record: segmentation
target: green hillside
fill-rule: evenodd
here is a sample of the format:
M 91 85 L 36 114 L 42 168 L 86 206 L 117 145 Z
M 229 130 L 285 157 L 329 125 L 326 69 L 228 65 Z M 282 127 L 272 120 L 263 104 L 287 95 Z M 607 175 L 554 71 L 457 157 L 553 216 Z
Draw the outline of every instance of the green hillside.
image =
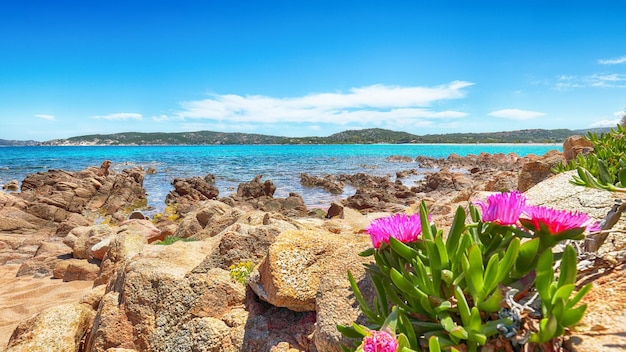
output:
M 131 132 L 103 135 L 98 134 L 72 137 L 67 139 L 58 139 L 39 143 L 39 145 L 178 145 L 255 144 L 366 144 L 387 143 L 392 144 L 415 143 L 562 143 L 568 136 L 586 134 L 588 130 L 580 130 L 558 129 L 553 130 L 535 129 L 482 133 L 460 133 L 416 135 L 405 132 L 375 128 L 371 129 L 349 130 L 334 134 L 327 137 L 286 137 L 257 134 L 216 132 L 207 131 L 172 133 L 147 133 Z M 605 132 L 610 129 L 593 130 L 599 132 Z

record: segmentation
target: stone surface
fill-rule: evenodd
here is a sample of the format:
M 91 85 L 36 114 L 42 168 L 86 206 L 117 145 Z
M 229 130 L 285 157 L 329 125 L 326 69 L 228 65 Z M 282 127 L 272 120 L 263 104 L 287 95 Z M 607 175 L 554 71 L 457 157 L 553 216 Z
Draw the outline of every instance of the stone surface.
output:
M 66 282 L 79 280 L 86 281 L 93 281 L 98 275 L 100 268 L 98 264 L 84 259 L 78 259 L 73 258 L 65 260 L 57 262 L 53 272 L 53 278 L 61 279 Z
M 191 237 L 195 239 L 202 239 L 214 236 L 221 232 L 226 228 L 236 222 L 244 213 L 241 209 L 237 209 L 222 202 L 213 200 L 202 202 L 197 204 L 196 209 L 187 214 L 178 226 L 172 236 L 186 238 Z
M 50 308 L 19 324 L 12 336 L 7 347 L 7 352 L 28 352 L 71 351 L 79 351 L 80 343 L 84 335 L 90 326 L 94 316 L 94 311 L 85 305 L 79 304 L 66 304 Z
M 579 153 L 585 155 L 590 153 L 594 151 L 594 146 L 592 142 L 588 140 L 583 136 L 577 135 L 568 137 L 563 144 L 563 155 L 566 162 L 568 162 L 576 158 Z
M 524 192 L 540 182 L 554 175 L 551 169 L 557 165 L 563 163 L 564 159 L 562 154 L 556 151 L 546 153 L 543 157 L 528 157 L 526 162 L 524 162 L 519 173 L 517 188 L 519 191 Z
M 339 235 L 321 231 L 302 230 L 282 232 L 270 247 L 268 254 L 261 264 L 251 273 L 249 284 L 259 297 L 277 307 L 285 307 L 295 311 L 315 311 L 316 297 L 321 278 L 327 271 L 329 263 L 328 258 L 340 248 L 355 240 L 354 235 Z
M 347 272 L 352 274 L 364 297 L 372 298 L 376 294 L 373 285 L 365 273 L 364 265 L 373 261 L 373 257 L 359 257 L 358 253 L 370 247 L 369 239 L 364 235 L 362 241 L 347 245 L 336 251 L 328 260 L 330 264 L 321 279 L 316 296 L 316 319 L 314 340 L 317 351 L 334 352 L 342 352 L 341 345 L 350 345 L 351 341 L 341 335 L 337 329 L 338 324 L 350 326 L 355 321 L 361 324 L 367 324 L 365 317 L 360 311 L 349 283 Z
M 210 241 L 183 242 L 179 241 L 167 246 L 157 245 L 145 245 L 140 252 L 131 258 L 124 260 L 112 277 L 99 309 L 93 329 L 87 342 L 92 351 L 103 351 L 111 347 L 133 348 L 139 350 L 201 350 L 203 344 L 214 344 L 218 335 L 220 342 L 226 330 L 224 323 L 216 323 L 226 312 L 234 307 L 243 307 L 245 297 L 243 285 L 231 281 L 229 272 L 219 269 L 212 269 L 205 273 L 192 273 L 193 269 L 217 246 L 217 238 Z M 215 332 L 211 329 L 220 326 Z
M 542 205 L 556 209 L 560 209 L 585 213 L 598 222 L 604 220 L 608 213 L 616 202 L 621 202 L 626 201 L 625 195 L 611 192 L 578 186 L 570 183 L 573 175 L 577 175 L 575 170 L 556 175 L 542 182 L 525 192 L 529 204 Z M 614 232 L 610 232 L 597 251 L 600 254 L 623 249 L 626 249 L 626 236 L 622 233 L 626 228 L 626 217 L 622 216 L 620 220 L 613 227 Z M 596 241 L 598 236 L 592 235 L 587 237 L 586 242 Z M 586 247 L 591 245 L 587 242 Z

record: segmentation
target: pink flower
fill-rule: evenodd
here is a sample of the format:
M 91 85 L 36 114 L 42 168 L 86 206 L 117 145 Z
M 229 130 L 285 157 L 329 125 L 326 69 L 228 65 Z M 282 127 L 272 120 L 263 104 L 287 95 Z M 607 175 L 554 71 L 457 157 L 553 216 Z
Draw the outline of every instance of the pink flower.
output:
M 549 230 L 551 234 L 555 234 L 575 228 L 586 227 L 587 232 L 593 232 L 601 230 L 598 224 L 586 214 L 577 212 L 571 212 L 564 210 L 557 210 L 540 206 L 527 206 L 524 212 L 524 217 L 527 217 L 537 230 L 540 228 L 540 224 L 543 224 Z
M 420 220 L 420 216 L 416 214 L 409 216 L 405 214 L 397 214 L 373 220 L 366 230 L 369 234 L 374 248 L 379 248 L 382 242 L 389 243 L 389 238 L 393 237 L 402 242 L 405 243 L 413 242 L 417 240 L 422 231 Z
M 364 352 L 396 352 L 398 348 L 399 344 L 393 336 L 387 332 L 383 331 L 379 331 L 373 330 L 368 335 L 364 337 L 361 347 Z
M 481 201 L 473 203 L 481 207 L 483 213 L 482 220 L 486 222 L 494 222 L 503 225 L 511 225 L 516 224 L 525 206 L 526 199 L 524 195 L 517 191 L 494 194 L 487 197 L 487 204 Z

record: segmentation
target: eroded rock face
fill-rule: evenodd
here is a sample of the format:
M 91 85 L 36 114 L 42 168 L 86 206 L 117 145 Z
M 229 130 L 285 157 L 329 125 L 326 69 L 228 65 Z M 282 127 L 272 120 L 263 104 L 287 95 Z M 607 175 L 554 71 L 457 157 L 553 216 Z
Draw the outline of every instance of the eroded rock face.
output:
M 211 335 L 215 333 L 222 337 L 219 341 L 229 332 L 225 323 L 221 324 L 217 322 L 227 312 L 236 306 L 242 308 L 245 298 L 244 286 L 232 281 L 228 272 L 221 269 L 212 269 L 205 273 L 190 273 L 218 244 L 214 241 L 178 242 L 168 246 L 147 245 L 139 253 L 121 265 L 107 288 L 107 292 L 103 298 L 93 329 L 87 342 L 89 351 L 103 351 L 111 347 L 133 348 L 139 350 L 194 350 L 207 343 L 212 344 L 216 343 L 213 337 L 205 339 L 203 332 Z
M 580 154 L 586 155 L 594 151 L 594 147 L 593 143 L 588 140 L 583 136 L 577 135 L 568 137 L 563 144 L 563 155 L 566 162 L 573 160 Z
M 344 187 L 344 183 L 338 179 L 333 175 L 315 176 L 309 175 L 306 173 L 301 173 L 300 178 L 301 184 L 307 187 L 319 187 L 333 194 L 339 194 L 343 193 Z
M 274 194 L 276 187 L 272 181 L 268 180 L 261 182 L 262 175 L 257 175 L 253 180 L 239 184 L 238 188 L 236 193 L 219 200 L 229 205 L 245 209 L 279 213 L 291 217 L 307 217 L 308 211 L 302 198 L 298 193 L 290 192 L 287 198 L 274 198 Z
M 166 204 L 177 204 L 183 208 L 188 208 L 194 204 L 202 201 L 218 199 L 219 191 L 214 184 L 215 177 L 210 174 L 203 178 L 199 177 L 194 177 L 185 179 L 179 178 L 175 178 L 172 182 L 174 189 L 168 193 L 165 200 Z
M 316 297 L 321 278 L 327 272 L 329 263 L 328 258 L 342 247 L 359 238 L 352 235 L 339 235 L 323 231 L 299 230 L 297 231 L 286 231 L 280 234 L 271 246 L 266 257 L 250 276 L 249 284 L 259 297 L 275 306 L 288 308 L 294 311 L 315 311 L 316 305 Z
M 34 258 L 36 249 L 44 242 L 61 242 L 74 228 L 93 225 L 96 213 L 107 216 L 112 224 L 124 220 L 124 213 L 129 206 L 139 206 L 145 202 L 146 194 L 143 188 L 143 170 L 138 168 L 123 171 L 118 174 L 99 172 L 100 168 L 93 167 L 77 172 L 70 172 L 59 170 L 52 170 L 29 175 L 22 181 L 21 192 L 9 194 L 0 191 L 0 233 L 0 263 L 25 263 L 21 274 L 33 273 L 37 276 L 51 275 L 57 260 L 52 256 L 44 258 L 43 253 L 39 253 L 38 258 Z M 6 246 L 9 250 L 2 250 Z
M 381 211 L 394 212 L 400 211 L 410 204 L 414 202 L 415 193 L 407 187 L 399 180 L 393 181 L 387 176 L 373 176 L 363 173 L 359 173 L 354 175 L 341 175 L 341 179 L 357 188 L 356 193 L 342 202 L 344 206 L 366 212 L 379 212 Z
M 564 155 L 556 151 L 546 153 L 544 156 L 538 157 L 528 157 L 526 162 L 524 162 L 519 173 L 517 189 L 522 192 L 524 192 L 544 180 L 555 174 L 551 170 L 558 164 L 564 163 Z
M 237 221 L 244 213 L 241 209 L 235 208 L 220 201 L 210 200 L 196 204 L 195 209 L 187 214 L 180 223 L 172 236 L 185 238 L 192 237 L 196 239 L 202 239 L 212 237 L 216 235 Z
M 133 204 L 138 205 L 146 201 L 146 193 L 143 188 L 144 170 L 140 168 L 127 169 L 118 174 L 108 173 L 102 174 L 99 168 L 92 167 L 79 172 L 72 172 L 57 170 L 28 175 L 22 182 L 20 197 L 30 203 L 26 211 L 40 218 L 60 222 L 68 218 L 69 213 L 81 214 L 84 210 L 93 211 L 102 210 L 105 215 L 114 215 Z
M 579 186 L 571 184 L 572 176 L 576 174 L 576 170 L 566 172 L 556 175 L 538 184 L 525 192 L 529 204 L 547 206 L 552 208 L 585 213 L 598 222 L 603 221 L 616 202 L 622 203 L 626 201 L 623 194 Z M 626 230 L 626 216 L 622 215 L 620 219 L 612 228 L 617 231 L 601 235 L 586 236 L 585 244 L 586 248 L 600 254 L 626 249 L 626 239 L 620 231 Z
M 72 351 L 78 352 L 80 347 L 80 342 L 91 325 L 94 315 L 94 311 L 86 305 L 80 304 L 65 304 L 50 308 L 19 324 L 12 336 L 7 347 L 7 352 L 19 352 Z

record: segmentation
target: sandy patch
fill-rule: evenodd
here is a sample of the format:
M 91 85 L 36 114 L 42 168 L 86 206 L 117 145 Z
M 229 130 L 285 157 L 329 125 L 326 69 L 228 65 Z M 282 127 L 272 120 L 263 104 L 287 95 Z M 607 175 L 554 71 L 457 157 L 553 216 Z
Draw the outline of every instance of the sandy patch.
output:
M 64 282 L 58 279 L 23 277 L 15 277 L 20 265 L 0 265 L 0 351 L 4 351 L 15 328 L 20 322 L 47 308 L 65 303 L 78 303 L 81 297 L 92 289 L 93 281 L 82 281 Z

